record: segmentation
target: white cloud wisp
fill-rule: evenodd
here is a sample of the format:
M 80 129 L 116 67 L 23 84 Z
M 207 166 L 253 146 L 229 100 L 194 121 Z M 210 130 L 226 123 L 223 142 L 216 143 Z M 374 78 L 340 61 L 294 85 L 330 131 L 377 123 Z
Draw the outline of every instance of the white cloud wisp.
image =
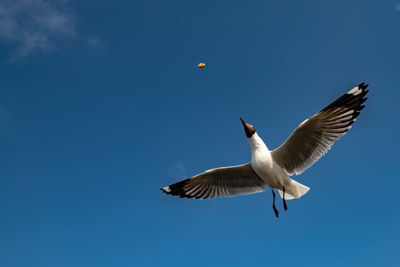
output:
M 24 57 L 38 50 L 47 50 L 53 48 L 56 40 L 61 37 L 72 37 L 76 35 L 74 17 L 68 11 L 66 7 L 67 1 L 19 0 L 4 0 L 0 2 L 0 41 L 15 46 L 18 57 Z

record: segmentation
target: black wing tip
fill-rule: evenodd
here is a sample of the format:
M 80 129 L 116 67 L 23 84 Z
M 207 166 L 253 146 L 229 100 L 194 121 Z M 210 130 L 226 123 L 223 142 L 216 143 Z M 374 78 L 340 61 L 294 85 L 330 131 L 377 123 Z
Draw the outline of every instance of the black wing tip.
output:
M 364 91 L 369 85 L 365 82 L 363 82 L 359 84 L 358 87 L 362 90 Z
M 369 86 L 364 82 L 362 82 L 352 89 L 337 99 L 329 105 L 322 110 L 322 112 L 325 112 L 334 110 L 338 108 L 344 108 L 348 110 L 355 110 L 353 111 L 361 110 L 360 107 L 368 98 L 366 96 L 369 91 L 365 89 Z
M 162 188 L 159 190 L 168 195 L 178 196 L 181 198 L 187 198 L 191 199 L 192 198 L 197 198 L 186 194 L 182 188 L 183 186 L 186 182 L 186 180 L 174 184 L 170 185 L 171 186 L 166 186 Z
M 164 192 L 162 193 L 171 194 L 164 189 L 165 188 L 160 188 L 160 191 Z
M 361 97 L 363 100 L 364 103 L 368 98 L 365 96 L 368 94 L 369 90 L 367 90 L 367 87 L 370 85 L 364 82 L 361 83 L 357 86 L 362 90 Z

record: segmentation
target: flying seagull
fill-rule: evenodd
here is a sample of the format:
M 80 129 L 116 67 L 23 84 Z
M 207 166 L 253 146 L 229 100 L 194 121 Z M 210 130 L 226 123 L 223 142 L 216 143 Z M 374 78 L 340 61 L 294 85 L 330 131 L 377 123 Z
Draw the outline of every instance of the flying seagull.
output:
M 361 83 L 313 116 L 300 123 L 288 139 L 277 149 L 270 151 L 255 130 L 254 126 L 240 118 L 251 147 L 252 157 L 249 163 L 233 166 L 211 169 L 183 181 L 161 188 L 164 193 L 185 198 L 205 199 L 219 197 L 227 197 L 264 192 L 267 186 L 271 189 L 273 197 L 273 209 L 278 218 L 279 213 L 275 205 L 275 195 L 274 188 L 278 191 L 283 201 L 284 210 L 287 210 L 286 200 L 299 198 L 308 192 L 310 188 L 295 181 L 290 176 L 300 174 L 312 165 L 330 149 L 334 142 L 348 131 L 364 107 L 363 103 L 367 100 L 366 96 L 368 84 Z

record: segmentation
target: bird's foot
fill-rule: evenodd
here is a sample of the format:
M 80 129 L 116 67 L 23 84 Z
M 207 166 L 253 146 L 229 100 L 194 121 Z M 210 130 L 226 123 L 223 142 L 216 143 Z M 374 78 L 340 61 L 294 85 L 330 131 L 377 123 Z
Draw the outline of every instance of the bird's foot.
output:
M 286 187 L 282 186 L 283 195 L 282 200 L 283 198 L 283 202 L 285 213 L 287 209 L 287 206 L 285 198 L 285 188 Z
M 288 208 L 287 207 L 286 201 L 287 200 L 283 199 L 283 204 L 285 212 Z
M 279 212 L 275 206 L 274 204 L 273 209 L 277 218 L 279 217 Z

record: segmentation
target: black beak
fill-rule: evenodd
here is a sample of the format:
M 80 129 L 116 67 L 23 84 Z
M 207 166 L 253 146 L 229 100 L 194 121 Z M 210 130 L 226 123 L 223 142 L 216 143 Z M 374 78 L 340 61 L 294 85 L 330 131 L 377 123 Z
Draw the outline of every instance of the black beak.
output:
M 240 119 L 243 125 L 247 127 L 246 124 L 246 123 L 242 118 L 241 116 Z

